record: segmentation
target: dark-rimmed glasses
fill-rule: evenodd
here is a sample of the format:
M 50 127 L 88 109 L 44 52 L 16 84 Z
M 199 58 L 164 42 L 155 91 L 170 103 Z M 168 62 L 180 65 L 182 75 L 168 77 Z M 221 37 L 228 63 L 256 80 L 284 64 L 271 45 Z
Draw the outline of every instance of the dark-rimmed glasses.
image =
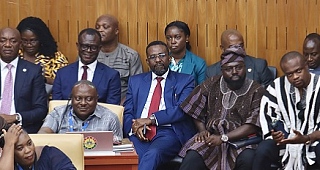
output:
M 98 51 L 99 47 L 100 46 L 94 45 L 83 44 L 79 43 L 80 49 L 84 51 L 87 51 L 89 49 L 94 52 L 97 51 Z
M 154 60 L 158 57 L 160 59 L 162 59 L 168 55 L 165 53 L 160 53 L 158 54 L 153 54 L 148 56 L 147 58 L 150 60 Z
M 31 44 L 33 46 L 35 45 L 40 41 L 36 39 L 28 40 L 22 39 L 21 41 L 23 45 L 26 45 Z

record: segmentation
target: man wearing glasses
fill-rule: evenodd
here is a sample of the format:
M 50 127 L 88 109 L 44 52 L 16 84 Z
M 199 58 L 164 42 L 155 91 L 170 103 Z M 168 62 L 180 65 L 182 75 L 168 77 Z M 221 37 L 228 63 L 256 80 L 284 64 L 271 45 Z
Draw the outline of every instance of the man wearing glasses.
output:
M 146 61 L 150 68 L 150 72 L 134 75 L 129 78 L 128 91 L 124 105 L 125 109 L 124 116 L 124 132 L 134 144 L 137 153 L 139 157 L 139 170 L 156 170 L 159 166 L 168 162 L 176 156 L 182 146 L 195 132 L 194 126 L 191 118 L 184 113 L 179 106 L 194 88 L 194 78 L 190 75 L 174 72 L 169 70 L 170 57 L 168 48 L 164 42 L 160 41 L 153 41 L 146 48 L 147 57 Z
M 271 169 L 271 164 L 279 164 L 281 161 L 284 169 L 288 170 L 297 169 L 304 169 L 311 165 L 315 166 L 320 164 L 320 147 L 317 136 L 314 132 L 319 131 L 320 113 L 319 115 L 320 87 L 319 75 L 309 73 L 307 61 L 299 52 L 294 51 L 285 54 L 280 61 L 281 68 L 285 75 L 274 80 L 267 89 L 267 93 L 262 97 L 260 109 L 260 121 L 262 130 L 265 140 L 260 143 L 255 154 L 255 158 L 253 166 L 253 170 L 264 170 Z M 283 126 L 276 126 L 276 124 L 281 125 L 283 122 Z
M 97 89 L 99 98 L 98 102 L 113 104 L 120 104 L 121 96 L 121 90 L 120 77 L 119 73 L 115 70 L 97 61 L 97 57 L 101 48 L 101 36 L 99 32 L 92 28 L 88 28 L 81 31 L 78 36 L 78 42 L 76 43 L 80 60 L 58 70 L 55 80 L 53 84 L 52 99 L 55 100 L 66 100 L 70 98 L 71 91 L 73 86 L 77 81 L 82 80 L 88 80 L 92 82 Z

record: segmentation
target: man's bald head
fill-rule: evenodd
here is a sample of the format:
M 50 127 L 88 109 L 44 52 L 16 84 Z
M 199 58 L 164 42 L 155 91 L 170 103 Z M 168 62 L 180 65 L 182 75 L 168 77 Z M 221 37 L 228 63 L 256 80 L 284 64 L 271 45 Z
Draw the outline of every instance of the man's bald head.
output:
M 116 17 L 113 16 L 108 14 L 104 14 L 106 15 L 101 15 L 96 21 L 95 28 L 101 35 L 102 39 L 102 43 L 105 44 L 114 43 L 118 41 L 119 27 L 119 23 Z
M 233 46 L 239 46 L 243 48 L 244 50 L 244 42 L 243 37 L 239 31 L 233 29 L 229 29 L 225 31 L 224 31 L 221 36 L 221 43 L 220 48 L 224 51 L 228 48 L 229 48 Z
M 0 29 L 0 33 L 6 32 L 10 31 L 8 32 L 11 32 L 17 36 L 18 36 L 19 39 L 20 37 L 20 32 L 15 28 L 9 27 L 5 27 Z
M 117 18 L 111 15 L 107 14 L 103 15 L 102 15 L 99 17 L 98 18 L 96 21 L 96 22 L 101 21 L 108 21 L 113 27 L 118 28 L 119 24 L 119 22 Z
M 76 82 L 73 87 L 72 90 L 73 93 L 74 89 L 78 88 L 79 86 L 83 86 L 83 85 L 87 86 L 97 92 L 97 90 L 93 83 L 91 81 L 85 80 L 81 80 L 77 82 Z

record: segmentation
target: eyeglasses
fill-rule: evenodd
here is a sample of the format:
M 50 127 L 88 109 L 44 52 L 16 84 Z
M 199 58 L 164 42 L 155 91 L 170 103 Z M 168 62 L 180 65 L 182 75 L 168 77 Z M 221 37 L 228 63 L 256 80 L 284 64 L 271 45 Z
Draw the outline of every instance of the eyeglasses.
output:
M 158 56 L 160 60 L 161 59 L 162 59 L 168 55 L 165 53 L 160 53 L 158 54 L 153 54 L 147 57 L 149 60 L 155 60 Z
M 96 45 L 92 45 L 84 44 L 79 43 L 80 47 L 81 50 L 86 51 L 89 49 L 94 52 L 98 50 L 99 48 L 100 47 Z
M 35 45 L 40 41 L 36 39 L 28 40 L 23 39 L 21 40 L 23 45 L 27 45 L 30 44 L 34 46 Z
M 234 70 L 235 69 L 237 71 L 241 71 L 244 67 L 244 65 L 242 64 L 238 64 L 240 65 L 232 66 L 225 66 L 221 67 L 221 70 L 223 70 L 227 72 L 230 72 Z

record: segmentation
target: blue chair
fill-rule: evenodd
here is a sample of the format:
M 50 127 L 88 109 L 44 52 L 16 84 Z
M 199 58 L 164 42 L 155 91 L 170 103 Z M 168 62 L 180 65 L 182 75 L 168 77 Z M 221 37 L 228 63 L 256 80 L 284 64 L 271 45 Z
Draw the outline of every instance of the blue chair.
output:
M 268 66 L 268 67 L 272 74 L 274 79 L 277 78 L 277 68 L 273 66 Z

